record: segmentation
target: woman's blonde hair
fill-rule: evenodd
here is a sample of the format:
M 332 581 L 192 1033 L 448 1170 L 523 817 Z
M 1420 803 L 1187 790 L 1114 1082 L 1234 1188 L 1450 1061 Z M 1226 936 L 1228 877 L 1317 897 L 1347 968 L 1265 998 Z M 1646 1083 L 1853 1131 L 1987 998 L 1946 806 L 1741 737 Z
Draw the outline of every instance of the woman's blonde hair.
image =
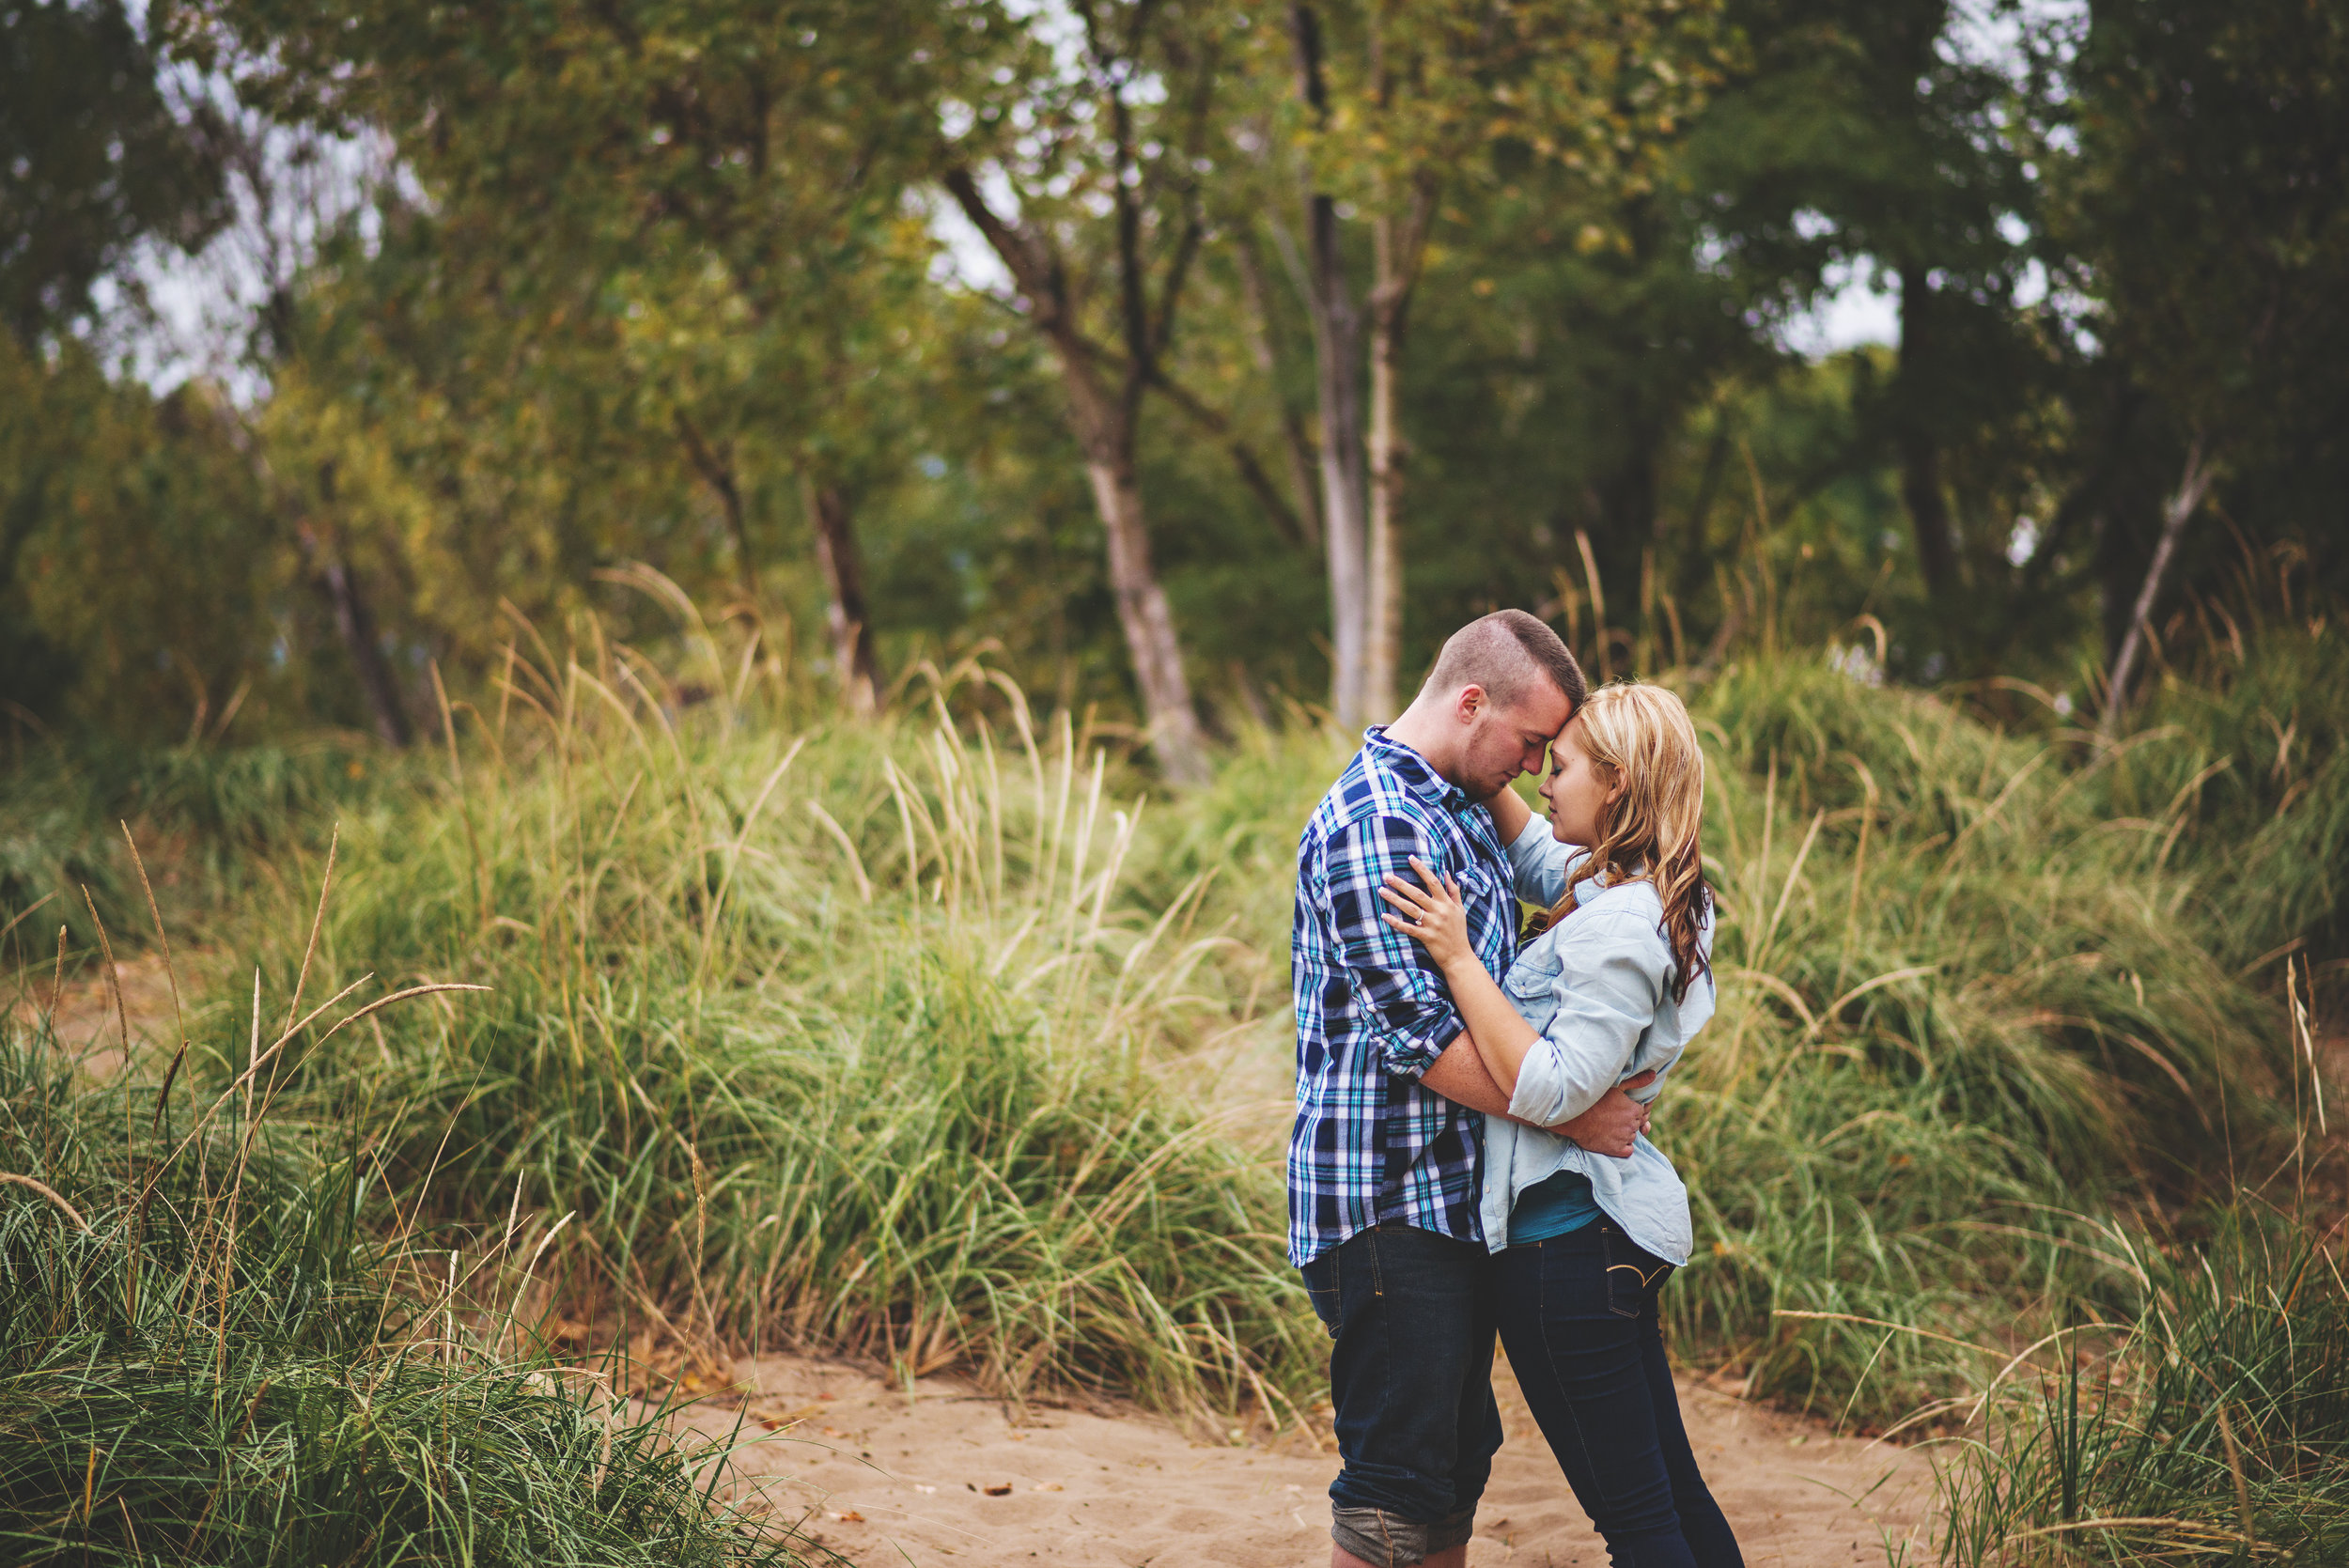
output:
M 1652 881 L 1663 908 L 1662 928 L 1675 963 L 1674 1000 L 1684 998 L 1692 981 L 1709 967 L 1699 939 L 1713 898 L 1703 877 L 1700 843 L 1703 800 L 1703 758 L 1682 699 L 1662 687 L 1622 680 L 1593 691 L 1576 716 L 1579 723 L 1570 731 L 1606 786 L 1624 780 L 1626 787 L 1611 806 L 1601 807 L 1597 841 L 1546 921 L 1553 925 L 1578 906 L 1579 885 L 1605 871 L 1610 886 L 1639 878 Z

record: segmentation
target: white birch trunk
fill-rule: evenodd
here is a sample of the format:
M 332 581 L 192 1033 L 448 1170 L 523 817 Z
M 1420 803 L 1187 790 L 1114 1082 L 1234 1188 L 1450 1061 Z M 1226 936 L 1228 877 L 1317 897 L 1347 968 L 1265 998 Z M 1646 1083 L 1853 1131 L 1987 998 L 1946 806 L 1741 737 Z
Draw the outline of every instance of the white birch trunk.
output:
M 1184 784 L 1205 784 L 1209 774 L 1169 603 L 1152 564 L 1142 497 L 1130 462 L 1088 460 L 1087 472 L 1107 537 L 1111 581 L 1120 620 L 1147 713 L 1152 745 L 1169 780 Z

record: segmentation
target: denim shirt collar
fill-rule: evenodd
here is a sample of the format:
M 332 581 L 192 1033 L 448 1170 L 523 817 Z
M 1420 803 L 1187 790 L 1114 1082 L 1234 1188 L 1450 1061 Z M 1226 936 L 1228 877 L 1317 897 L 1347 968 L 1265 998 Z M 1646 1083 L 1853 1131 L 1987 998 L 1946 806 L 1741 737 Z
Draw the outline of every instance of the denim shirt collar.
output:
M 1375 724 L 1365 731 L 1364 745 L 1375 753 L 1377 761 L 1405 787 L 1438 809 L 1455 815 L 1467 810 L 1472 803 L 1462 789 L 1441 777 L 1422 754 L 1411 747 L 1390 737 L 1386 726 Z

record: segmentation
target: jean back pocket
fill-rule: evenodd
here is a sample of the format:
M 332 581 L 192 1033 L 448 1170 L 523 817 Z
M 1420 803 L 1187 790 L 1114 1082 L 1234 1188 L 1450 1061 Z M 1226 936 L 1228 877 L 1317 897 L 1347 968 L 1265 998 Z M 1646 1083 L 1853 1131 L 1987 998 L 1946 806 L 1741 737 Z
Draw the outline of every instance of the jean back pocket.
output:
M 1629 1319 L 1639 1317 L 1672 1271 L 1672 1265 L 1650 1254 L 1611 1225 L 1601 1222 L 1600 1231 L 1604 1244 L 1608 1307 L 1613 1314 Z

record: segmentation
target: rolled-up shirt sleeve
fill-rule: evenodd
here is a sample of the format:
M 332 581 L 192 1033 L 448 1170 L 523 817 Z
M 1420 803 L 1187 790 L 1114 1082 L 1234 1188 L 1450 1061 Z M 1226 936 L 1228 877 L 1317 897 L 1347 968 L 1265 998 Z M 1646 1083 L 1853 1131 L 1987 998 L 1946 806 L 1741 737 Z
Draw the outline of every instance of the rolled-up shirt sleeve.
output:
M 1554 951 L 1563 965 L 1551 982 L 1558 1009 L 1521 1063 L 1510 1108 L 1512 1117 L 1550 1127 L 1588 1111 L 1622 1078 L 1642 1035 L 1655 1017 L 1670 956 L 1638 918 L 1600 917 L 1579 928 L 1570 925 L 1560 935 Z M 1657 1090 L 1652 1086 L 1635 1098 L 1652 1099 Z
M 1447 869 L 1442 851 L 1417 824 L 1398 815 L 1369 815 L 1331 834 L 1326 847 L 1326 871 L 1335 953 L 1345 979 L 1363 999 L 1369 1030 L 1388 1073 L 1417 1078 L 1464 1029 L 1439 971 L 1423 948 L 1381 919 L 1392 908 L 1377 894 L 1388 872 L 1416 882 L 1409 861 L 1414 855 L 1440 873 Z

